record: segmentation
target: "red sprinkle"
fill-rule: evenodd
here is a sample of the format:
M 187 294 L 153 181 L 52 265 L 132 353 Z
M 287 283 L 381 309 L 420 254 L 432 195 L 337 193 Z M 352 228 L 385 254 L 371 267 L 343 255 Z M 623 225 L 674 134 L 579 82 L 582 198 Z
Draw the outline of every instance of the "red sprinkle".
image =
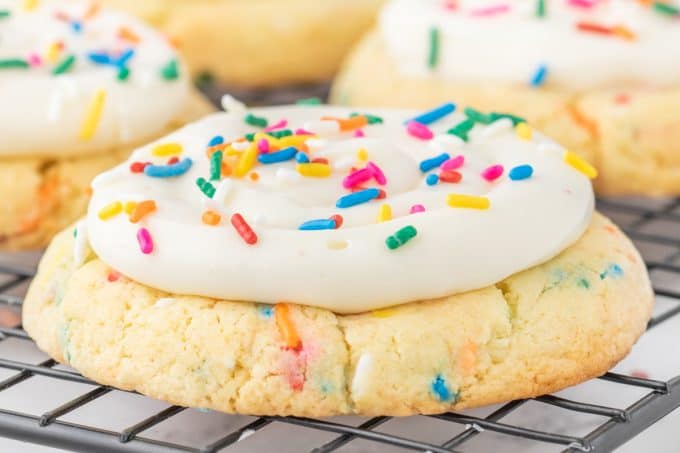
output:
M 238 233 L 243 239 L 247 244 L 252 245 L 257 244 L 258 238 L 256 234 L 242 216 L 242 215 L 237 213 L 232 215 L 231 222 L 234 227 Z
M 344 220 L 342 216 L 337 214 L 334 215 L 329 218 L 335 221 L 335 229 L 337 229 L 341 227 L 343 223 Z
M 119 280 L 121 276 L 121 274 L 114 270 L 110 270 L 107 277 L 107 281 L 110 282 L 115 282 Z
M 320 158 L 316 158 L 312 159 L 311 163 L 318 163 L 325 164 L 329 164 L 329 162 L 327 158 L 323 158 L 319 157 Z
M 173 156 L 168 160 L 167 165 L 171 165 L 175 164 L 179 162 L 179 158 L 177 156 Z
M 443 171 L 439 174 L 439 178 L 440 182 L 453 183 L 459 183 L 462 179 L 462 174 L 456 171 L 450 170 L 446 171 Z
M 130 166 L 130 171 L 133 173 L 143 173 L 146 166 L 151 164 L 147 162 L 133 162 Z
M 384 190 L 380 189 L 379 190 L 379 197 L 378 195 L 377 199 L 385 199 L 387 196 L 386 192 Z

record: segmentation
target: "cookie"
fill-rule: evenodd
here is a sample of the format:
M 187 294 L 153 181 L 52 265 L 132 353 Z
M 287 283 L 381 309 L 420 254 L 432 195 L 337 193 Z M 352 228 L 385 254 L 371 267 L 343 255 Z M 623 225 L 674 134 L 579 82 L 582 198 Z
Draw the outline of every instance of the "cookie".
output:
M 262 2 L 236 2 L 228 0 L 209 1 L 205 0 L 146 0 L 142 2 L 130 0 L 105 0 L 101 3 L 135 14 L 162 30 L 177 41 L 194 75 L 208 74 L 219 82 L 232 87 L 266 87 L 327 81 L 335 74 L 344 57 L 364 32 L 370 28 L 383 0 L 326 0 L 321 2 L 305 0 L 289 0 Z
M 586 7 L 559 2 L 516 1 L 509 5 L 460 1 L 457 9 L 446 10 L 446 4 L 438 1 L 414 2 L 392 0 L 384 9 L 377 29 L 363 40 L 348 59 L 333 87 L 332 101 L 339 104 L 423 108 L 452 98 L 462 107 L 511 112 L 526 118 L 537 128 L 595 164 L 601 174 L 594 186 L 599 193 L 611 195 L 627 194 L 676 195 L 680 192 L 680 130 L 677 110 L 680 100 L 680 66 L 676 64 L 678 47 L 668 48 L 667 43 L 680 38 L 674 17 L 678 10 L 671 1 L 666 9 L 637 2 L 602 2 Z M 542 4 L 546 8 L 540 15 L 536 8 Z
M 192 91 L 175 52 L 165 39 L 136 20 L 112 11 L 98 9 L 86 3 L 35 2 L 37 3 L 0 2 L 0 121 L 6 125 L 0 145 L 0 244 L 0 249 L 34 248 L 46 245 L 51 237 L 85 213 L 91 178 L 124 160 L 132 149 L 212 110 L 203 98 Z
M 44 351 L 98 382 L 140 392 L 176 404 L 247 414 L 315 416 L 438 413 L 552 392 L 602 374 L 624 357 L 646 326 L 654 299 L 645 267 L 633 245 L 611 222 L 594 212 L 591 180 L 596 170 L 513 115 L 478 112 L 454 113 L 450 102 L 425 112 L 314 107 L 284 107 L 247 110 L 226 98 L 227 113 L 213 115 L 135 151 L 128 162 L 95 178 L 87 217 L 57 237 L 45 255 L 24 304 L 23 325 Z M 159 149 L 175 151 L 179 162 L 167 166 L 159 156 Z M 130 171 L 134 164 L 148 162 L 141 174 Z

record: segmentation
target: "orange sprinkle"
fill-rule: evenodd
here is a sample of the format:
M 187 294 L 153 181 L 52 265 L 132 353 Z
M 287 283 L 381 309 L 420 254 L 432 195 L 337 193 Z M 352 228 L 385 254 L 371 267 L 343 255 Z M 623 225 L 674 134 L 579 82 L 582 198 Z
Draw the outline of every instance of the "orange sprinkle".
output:
M 221 165 L 221 173 L 222 177 L 226 177 L 230 176 L 232 172 L 231 167 L 229 164 L 223 161 Z
M 250 179 L 254 182 L 258 181 L 259 179 L 259 174 L 256 172 L 251 172 L 249 175 Z
M 277 327 L 282 337 L 287 348 L 298 351 L 302 348 L 302 342 L 296 330 L 291 318 L 290 308 L 289 304 L 283 303 L 275 304 L 275 315 Z
M 624 39 L 631 41 L 636 40 L 637 38 L 636 34 L 628 28 L 624 26 L 620 25 L 619 25 L 612 27 L 612 31 L 614 35 L 621 37 Z
M 129 218 L 131 223 L 137 223 L 143 219 L 146 216 L 156 211 L 156 205 L 155 201 L 151 200 L 146 200 L 139 203 L 138 202 Z
M 464 375 L 471 375 L 474 371 L 477 359 L 477 348 L 476 344 L 469 340 L 463 345 L 460 351 L 458 360 L 460 368 Z
M 138 35 L 126 26 L 121 26 L 118 30 L 118 37 L 123 40 L 127 41 L 131 43 L 139 43 L 141 39 Z
M 356 116 L 348 119 L 329 117 L 322 117 L 322 120 L 329 120 L 336 121 L 339 125 L 342 132 L 352 131 L 358 129 L 362 128 L 368 124 L 368 119 L 364 116 Z
M 219 224 L 221 220 L 221 216 L 217 213 L 213 211 L 206 211 L 202 216 L 202 222 L 207 225 L 211 226 L 215 226 Z
M 582 114 L 576 107 L 571 105 L 567 105 L 567 111 L 574 121 L 576 123 L 580 126 L 584 128 L 593 137 L 598 137 L 598 127 L 596 123 Z
M 100 10 L 101 6 L 98 2 L 92 2 L 89 6 L 83 17 L 83 19 L 87 20 L 92 18 L 98 14 Z

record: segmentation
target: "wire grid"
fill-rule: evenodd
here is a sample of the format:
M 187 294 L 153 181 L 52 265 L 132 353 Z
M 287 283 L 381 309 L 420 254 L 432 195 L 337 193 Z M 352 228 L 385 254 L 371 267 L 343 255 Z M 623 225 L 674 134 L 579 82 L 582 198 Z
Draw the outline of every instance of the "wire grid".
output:
M 392 417 L 374 417 L 357 426 L 322 420 L 291 417 L 260 417 L 238 429 L 225 432 L 221 438 L 202 447 L 177 444 L 145 437 L 144 432 L 186 410 L 178 406 L 170 406 L 118 432 L 59 420 L 66 415 L 109 393 L 115 389 L 98 385 L 74 372 L 55 368 L 58 364 L 50 359 L 36 365 L 0 358 L 0 369 L 17 371 L 13 375 L 0 382 L 0 393 L 35 376 L 94 385 L 93 389 L 39 416 L 0 408 L 0 434 L 18 440 L 80 451 L 146 452 L 215 452 L 234 444 L 272 424 L 290 424 L 336 434 L 331 440 L 313 449 L 314 453 L 333 452 L 359 439 L 411 449 L 436 453 L 453 452 L 485 430 L 563 446 L 565 452 L 575 453 L 580 451 L 607 452 L 620 446 L 680 406 L 680 369 L 677 376 L 667 381 L 654 380 L 609 372 L 599 379 L 613 386 L 632 386 L 646 390 L 644 396 L 625 409 L 610 407 L 548 395 L 536 398 L 539 402 L 569 411 L 602 416 L 607 420 L 587 435 L 580 437 L 530 429 L 502 422 L 506 417 L 530 400 L 520 400 L 507 403 L 486 417 L 477 417 L 456 413 L 447 413 L 428 417 L 463 426 L 464 430 L 443 443 L 435 444 L 375 431 Z M 623 229 L 632 239 L 665 246 L 672 251 L 670 255 L 658 261 L 646 261 L 650 272 L 657 270 L 672 274 L 675 279 L 680 278 L 680 199 L 674 200 L 599 200 L 599 208 L 614 218 L 626 218 L 629 226 Z M 8 281 L 0 285 L 0 294 L 27 283 L 34 271 L 0 264 L 0 275 L 9 276 Z M 649 330 L 680 313 L 680 292 L 655 286 L 656 294 L 674 302 L 671 309 L 656 316 L 649 323 Z M 0 342 L 10 338 L 32 341 L 21 328 L 0 328 Z M 0 304 L 18 307 L 22 301 L 16 296 L 0 295 Z M 648 227 L 656 222 L 671 224 L 670 234 L 661 234 Z

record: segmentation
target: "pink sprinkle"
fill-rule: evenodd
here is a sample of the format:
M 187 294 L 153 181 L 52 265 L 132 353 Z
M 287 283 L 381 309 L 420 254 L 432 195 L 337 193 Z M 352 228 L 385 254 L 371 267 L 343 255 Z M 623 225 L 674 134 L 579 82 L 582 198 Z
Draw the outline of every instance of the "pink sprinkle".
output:
M 301 128 L 297 128 L 295 132 L 295 135 L 314 135 L 313 133 Z
M 154 246 L 152 238 L 149 232 L 146 228 L 140 228 L 137 233 L 137 238 L 140 248 L 141 252 L 144 254 L 150 254 L 154 251 Z
M 354 137 L 359 137 L 357 138 L 365 137 L 365 134 L 362 129 L 358 129 L 354 131 Z
M 283 119 L 278 122 L 277 123 L 267 127 L 264 130 L 264 132 L 270 132 L 279 129 L 285 128 L 288 124 L 287 120 Z
M 593 8 L 597 3 L 596 1 L 592 0 L 569 0 L 568 2 L 571 6 L 589 9 L 589 8 Z
M 367 166 L 366 168 L 356 171 L 350 174 L 343 179 L 343 187 L 347 189 L 351 189 L 360 184 L 371 179 L 374 175 L 372 170 Z
M 483 8 L 479 8 L 471 11 L 472 16 L 482 17 L 486 17 L 506 13 L 510 11 L 510 6 L 507 4 L 502 4 Z
M 457 0 L 444 0 L 442 3 L 442 7 L 447 10 L 452 11 L 457 10 L 458 6 Z
M 258 149 L 261 153 L 265 153 L 269 152 L 269 143 L 267 139 L 263 138 L 259 140 L 257 145 Z
M 488 181 L 491 182 L 499 178 L 503 173 L 504 169 L 502 165 L 494 165 L 485 169 L 481 174 L 482 177 Z
M 384 185 L 388 182 L 385 176 L 383 171 L 377 165 L 372 162 L 368 162 L 366 166 L 366 168 L 370 170 L 372 173 L 372 175 L 375 179 L 380 185 Z
M 28 61 L 30 65 L 30 66 L 35 67 L 39 66 L 42 64 L 42 60 L 40 56 L 38 54 L 32 53 L 28 56 Z
M 425 125 L 421 123 L 414 121 L 410 121 L 407 126 L 407 130 L 410 135 L 419 139 L 424 140 L 431 140 L 434 135 L 430 129 Z
M 454 170 L 455 170 L 463 166 L 465 159 L 463 155 L 459 155 L 455 157 L 450 159 L 446 161 L 441 165 L 441 169 L 445 171 Z
M 425 212 L 425 207 L 421 204 L 415 204 L 417 205 L 413 205 L 410 209 L 410 213 L 413 214 L 424 212 Z

